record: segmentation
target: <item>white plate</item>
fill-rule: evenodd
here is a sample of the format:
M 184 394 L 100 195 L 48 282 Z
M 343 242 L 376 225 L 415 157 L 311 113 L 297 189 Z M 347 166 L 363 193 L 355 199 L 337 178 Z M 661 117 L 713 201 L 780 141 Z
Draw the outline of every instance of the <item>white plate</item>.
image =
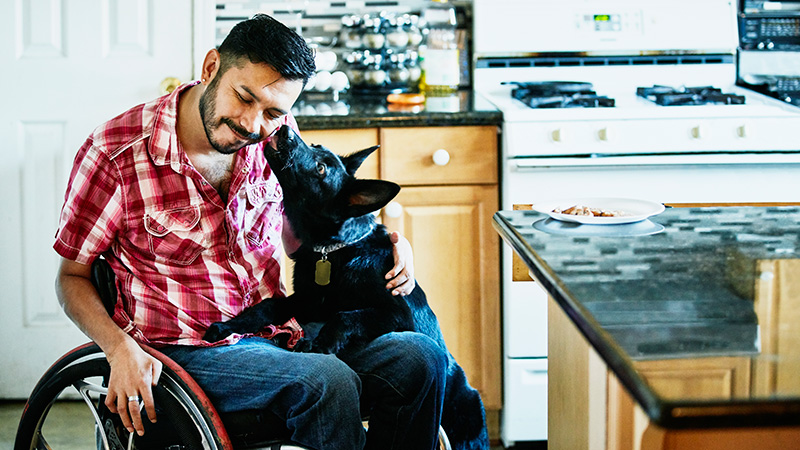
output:
M 567 222 L 596 225 L 619 224 L 631 223 L 641 221 L 664 211 L 665 207 L 661 203 L 644 200 L 619 198 L 568 198 L 536 203 L 532 206 L 535 211 L 548 215 L 554 219 Z M 566 209 L 576 205 L 607 210 L 620 211 L 627 214 L 623 216 L 607 217 L 581 216 L 568 214 L 553 213 L 556 208 Z

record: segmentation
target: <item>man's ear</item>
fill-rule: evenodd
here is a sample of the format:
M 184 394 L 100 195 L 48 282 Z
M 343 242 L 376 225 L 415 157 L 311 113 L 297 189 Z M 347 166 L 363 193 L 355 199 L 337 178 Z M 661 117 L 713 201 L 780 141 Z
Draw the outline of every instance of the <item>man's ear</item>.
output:
M 400 186 L 393 182 L 382 180 L 366 180 L 354 179 L 348 186 L 346 195 L 347 201 L 347 216 L 352 217 L 356 217 L 379 210 L 391 201 L 400 191 Z
M 341 158 L 345 166 L 348 173 L 354 176 L 356 171 L 367 157 L 381 146 L 377 145 L 376 146 L 370 147 L 348 155 Z
M 201 67 L 201 79 L 205 80 L 209 83 L 217 74 L 221 65 L 221 56 L 217 49 L 210 49 L 207 53 L 204 59 L 203 63 Z

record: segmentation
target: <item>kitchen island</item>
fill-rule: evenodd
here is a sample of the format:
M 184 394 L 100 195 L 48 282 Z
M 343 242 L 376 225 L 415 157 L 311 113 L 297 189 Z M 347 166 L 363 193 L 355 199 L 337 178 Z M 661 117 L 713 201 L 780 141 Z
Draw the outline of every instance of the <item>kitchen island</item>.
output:
M 499 211 L 492 224 L 549 294 L 548 315 L 548 449 L 610 448 L 674 449 L 797 448 L 800 444 L 800 258 L 800 207 L 711 207 L 703 208 L 671 208 L 647 221 L 618 225 L 565 224 L 535 211 Z

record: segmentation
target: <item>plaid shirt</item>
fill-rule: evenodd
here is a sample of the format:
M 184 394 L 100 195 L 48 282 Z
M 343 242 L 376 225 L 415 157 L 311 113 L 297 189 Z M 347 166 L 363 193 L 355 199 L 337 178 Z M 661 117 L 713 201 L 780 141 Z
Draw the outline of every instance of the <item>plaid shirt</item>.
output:
M 264 298 L 286 296 L 280 276 L 281 238 L 283 222 L 282 191 L 263 154 L 263 143 L 251 145 L 236 152 L 227 205 L 193 166 L 177 142 L 176 121 L 179 94 L 197 82 L 181 86 L 171 94 L 131 109 L 97 128 L 78 151 L 70 178 L 54 247 L 62 257 L 87 265 L 103 253 L 114 270 L 119 295 L 112 320 L 138 341 L 149 344 L 210 345 L 201 338 L 210 323 L 230 318 Z M 298 129 L 294 118 L 289 114 L 283 124 Z M 221 343 L 233 343 L 241 337 L 233 335 Z

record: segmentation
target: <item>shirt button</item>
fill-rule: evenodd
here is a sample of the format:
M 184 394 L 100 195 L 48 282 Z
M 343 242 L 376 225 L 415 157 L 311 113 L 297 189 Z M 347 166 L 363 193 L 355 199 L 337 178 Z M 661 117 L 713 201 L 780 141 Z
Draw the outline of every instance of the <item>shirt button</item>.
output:
M 249 171 L 248 170 L 247 168 L 243 168 L 242 171 L 243 174 L 245 174 Z

